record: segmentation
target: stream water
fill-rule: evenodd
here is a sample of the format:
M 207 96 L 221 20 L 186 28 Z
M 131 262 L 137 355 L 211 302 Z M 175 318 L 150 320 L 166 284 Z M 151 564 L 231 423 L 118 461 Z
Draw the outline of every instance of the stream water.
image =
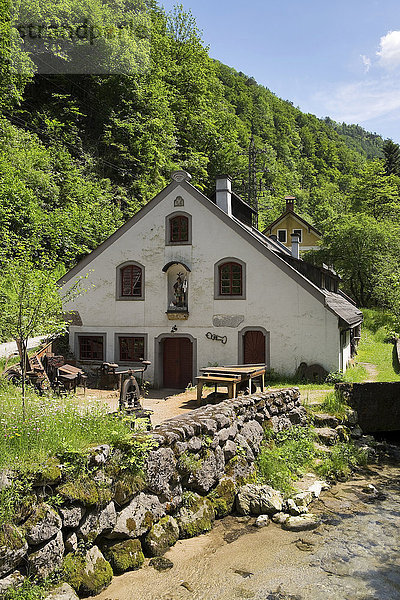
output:
M 400 455 L 383 465 L 373 466 L 344 483 L 337 484 L 312 505 L 312 512 L 320 515 L 322 523 L 318 529 L 312 532 L 297 533 L 284 531 L 273 523 L 261 530 L 254 527 L 254 519 L 229 517 L 218 522 L 210 533 L 193 539 L 180 541 L 165 556 L 174 562 L 174 568 L 160 574 L 148 565 L 140 570 L 115 578 L 110 586 L 96 600 L 227 600 L 251 598 L 255 600 L 370 600 L 400 600 Z M 378 489 L 379 495 L 366 492 L 368 484 L 372 484 Z

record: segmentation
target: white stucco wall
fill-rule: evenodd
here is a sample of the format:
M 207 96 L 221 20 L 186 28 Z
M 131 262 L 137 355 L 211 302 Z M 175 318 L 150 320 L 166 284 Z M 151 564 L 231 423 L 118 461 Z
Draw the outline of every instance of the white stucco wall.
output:
M 116 361 L 115 334 L 146 334 L 148 338 L 148 353 L 146 358 L 153 363 L 148 372 L 148 380 L 154 377 L 155 340 L 159 335 L 170 333 L 172 326 L 176 325 L 178 334 L 189 334 L 197 340 L 197 368 L 213 364 L 233 364 L 238 362 L 239 331 L 246 327 L 264 327 L 270 334 L 270 367 L 281 373 L 293 373 L 301 362 L 320 363 L 329 371 L 339 369 L 340 342 L 337 317 L 325 308 L 323 302 L 316 298 L 204 206 L 183 187 L 177 187 L 129 230 L 123 234 L 82 270 L 81 275 L 88 273 L 87 293 L 67 305 L 66 310 L 78 310 L 83 323 L 82 327 L 70 326 L 70 341 L 73 349 L 76 333 L 106 334 L 106 361 Z M 168 302 L 168 276 L 161 270 L 170 261 L 181 261 L 190 268 L 188 301 L 189 317 L 187 321 L 170 321 L 166 314 Z M 246 262 L 246 299 L 214 300 L 214 264 L 224 258 L 236 258 Z M 116 270 L 118 265 L 132 259 L 145 267 L 145 300 L 116 301 Z M 192 245 L 165 246 L 165 217 L 175 211 L 174 200 L 178 194 L 184 198 L 184 211 L 192 215 Z M 236 328 L 213 326 L 213 315 L 243 315 L 243 322 Z M 205 338 L 207 331 L 229 338 L 226 345 Z

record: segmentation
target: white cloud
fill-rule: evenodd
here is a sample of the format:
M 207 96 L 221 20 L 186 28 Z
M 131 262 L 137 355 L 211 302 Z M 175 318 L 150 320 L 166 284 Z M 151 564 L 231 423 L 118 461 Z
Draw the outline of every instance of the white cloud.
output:
M 360 55 L 361 58 L 365 69 L 366 74 L 369 70 L 371 66 L 371 59 L 368 57 L 364 55 Z
M 351 123 L 361 123 L 375 118 L 384 117 L 390 117 L 391 113 L 400 110 L 400 82 L 384 78 L 376 80 L 364 81 L 339 85 L 335 88 L 320 92 L 314 96 L 314 100 L 318 106 L 317 114 L 325 114 L 338 121 L 343 121 Z
M 385 68 L 390 70 L 395 68 L 400 65 L 400 31 L 389 31 L 385 36 L 381 37 L 380 42 L 380 50 L 376 53 L 379 58 L 379 62 L 381 66 Z

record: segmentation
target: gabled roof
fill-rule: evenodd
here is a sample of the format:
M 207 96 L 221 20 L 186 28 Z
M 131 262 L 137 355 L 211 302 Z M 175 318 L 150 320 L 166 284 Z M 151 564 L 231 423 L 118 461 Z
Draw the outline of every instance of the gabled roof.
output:
M 283 220 L 286 216 L 290 215 L 294 217 L 307 227 L 308 229 L 313 231 L 317 236 L 321 237 L 322 234 L 312 225 L 292 210 L 287 208 L 284 213 L 268 226 L 265 228 L 263 233 L 269 232 Z
M 92 261 L 100 255 L 146 215 L 155 208 L 172 192 L 179 187 L 183 188 L 194 197 L 204 206 L 239 235 L 291 278 L 330 310 L 347 323 L 346 316 L 350 318 L 355 310 L 360 317 L 357 322 L 361 322 L 363 316 L 342 294 L 339 300 L 334 298 L 340 294 L 326 292 L 318 287 L 284 260 L 284 255 L 291 252 L 287 249 L 283 249 L 281 245 L 254 228 L 244 224 L 234 217 L 228 215 L 201 192 L 187 181 L 173 181 L 130 219 L 117 230 L 106 240 L 82 260 L 59 280 L 58 284 L 63 285 L 88 267 Z
M 326 305 L 347 325 L 351 327 L 361 323 L 363 321 L 363 317 L 362 313 L 351 300 L 340 291 L 336 293 L 325 291 L 326 301 Z

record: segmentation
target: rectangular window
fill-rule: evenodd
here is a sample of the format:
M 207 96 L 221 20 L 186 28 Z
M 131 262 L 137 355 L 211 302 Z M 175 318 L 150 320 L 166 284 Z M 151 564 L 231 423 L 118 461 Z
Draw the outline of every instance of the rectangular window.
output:
M 189 219 L 185 216 L 177 216 L 170 219 L 170 242 L 187 242 L 189 238 Z
M 141 359 L 144 359 L 144 352 L 145 346 L 144 341 L 144 337 L 124 336 L 125 337 L 119 336 L 119 361 L 132 362 L 140 362 Z
M 101 361 L 104 360 L 104 341 L 103 336 L 79 336 L 79 356 L 80 360 L 97 360 Z
M 220 266 L 220 295 L 242 295 L 242 266 L 237 263 L 226 263 Z
M 126 297 L 141 297 L 142 293 L 142 269 L 135 265 L 129 265 L 121 269 L 121 296 Z
M 278 241 L 282 243 L 286 243 L 287 241 L 287 231 L 286 229 L 284 230 L 278 230 Z
M 299 237 L 299 241 L 301 244 L 302 240 L 302 229 L 293 229 L 293 233 L 298 235 Z

